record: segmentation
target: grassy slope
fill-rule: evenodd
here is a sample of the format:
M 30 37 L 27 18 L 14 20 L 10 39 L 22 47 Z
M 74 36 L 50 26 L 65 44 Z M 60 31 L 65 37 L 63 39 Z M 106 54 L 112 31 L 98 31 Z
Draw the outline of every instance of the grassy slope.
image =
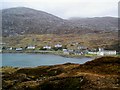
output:
M 7 89 L 14 90 L 23 90 L 23 88 L 28 90 L 49 90 L 47 89 L 54 90 L 78 90 L 81 88 L 90 89 L 88 90 L 95 88 L 119 88 L 120 90 L 120 58 L 116 57 L 102 57 L 86 63 L 82 65 L 76 64 L 71 64 L 69 63 L 61 65 L 47 66 L 41 66 L 34 68 L 10 68 L 9 67 L 3 68 L 3 88 L 9 90 Z M 9 69 L 5 69 L 8 68 L 9 68 Z
M 109 46 L 115 44 L 116 41 L 117 43 L 117 33 L 108 33 L 110 32 L 106 33 L 92 34 L 76 35 L 78 34 L 71 34 L 57 35 L 53 34 L 37 35 L 30 35 L 11 37 L 7 37 L 5 38 L 4 36 L 3 41 L 7 43 L 8 46 L 17 47 L 22 47 L 20 46 L 24 47 L 31 44 L 35 44 L 38 48 L 47 44 L 53 46 L 54 44 L 61 43 L 64 45 L 69 45 L 66 47 L 71 48 L 75 48 L 71 46 L 72 41 L 73 42 L 77 42 L 81 44 L 82 45 L 92 48 L 96 47 L 100 47 Z
M 83 69 L 80 71 L 86 72 L 84 71 L 89 72 L 100 74 L 110 74 L 108 75 L 112 74 L 113 76 L 113 74 L 118 75 L 120 75 L 120 58 L 118 57 L 101 57 L 103 58 L 99 58 L 95 60 L 87 62 L 79 67 L 78 69 Z

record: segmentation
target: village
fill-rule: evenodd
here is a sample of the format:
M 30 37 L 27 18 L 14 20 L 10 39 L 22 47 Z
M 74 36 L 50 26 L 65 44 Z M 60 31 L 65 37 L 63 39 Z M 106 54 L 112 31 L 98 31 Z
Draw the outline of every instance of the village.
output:
M 99 48 L 90 49 L 87 47 L 81 45 L 77 45 L 77 46 L 74 44 L 73 43 L 74 48 L 70 48 L 66 47 L 59 43 L 55 44 L 54 46 L 46 45 L 40 48 L 39 48 L 34 45 L 29 45 L 25 47 L 16 47 L 18 48 L 12 47 L 8 47 L 4 46 L 5 44 L 6 43 L 1 43 L 0 53 L 1 52 L 5 53 L 5 52 L 9 53 L 13 52 L 15 53 L 24 52 L 39 53 L 44 53 L 42 54 L 47 53 L 53 53 L 53 52 L 58 54 L 69 55 L 82 56 L 80 55 L 84 56 L 82 55 L 87 56 L 105 56 L 118 55 L 118 52 L 115 50 L 106 50 L 103 48 L 97 47 Z

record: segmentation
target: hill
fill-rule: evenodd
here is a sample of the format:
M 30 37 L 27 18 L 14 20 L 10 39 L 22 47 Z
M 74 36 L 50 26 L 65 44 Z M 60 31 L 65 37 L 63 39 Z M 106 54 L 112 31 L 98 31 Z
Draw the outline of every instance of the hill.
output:
M 6 44 L 2 46 L 8 47 L 12 47 L 14 48 L 19 47 L 23 47 L 23 48 L 27 46 L 33 44 L 31 45 L 35 45 L 37 49 L 41 49 L 40 48 L 46 45 L 50 45 L 50 46 L 54 47 L 54 45 L 60 43 L 64 46 L 65 46 L 69 49 L 75 49 L 76 47 L 77 46 L 73 46 L 72 43 L 77 43 L 75 42 L 79 43 L 79 45 L 85 46 L 89 48 L 95 48 L 102 47 L 106 49 L 113 50 L 119 50 L 118 45 L 118 40 L 117 33 L 112 33 L 108 32 L 104 33 L 86 34 L 81 35 L 79 34 L 64 34 L 60 35 L 52 34 L 46 34 L 42 35 L 30 34 L 18 36 L 7 37 L 3 37 L 2 39 L 5 44 L 6 42 Z
M 3 89 L 15 90 L 20 90 L 24 88 L 24 90 L 48 90 L 46 89 L 55 90 L 77 90 L 81 89 L 90 90 L 102 89 L 104 88 L 105 90 L 108 89 L 115 89 L 119 90 L 120 88 L 120 57 L 101 57 L 103 58 L 98 58 L 92 61 L 86 62 L 86 63 L 81 65 L 77 64 L 65 63 L 67 64 L 48 66 L 42 66 L 31 68 L 20 68 L 4 67 L 2 68 L 3 88 Z
M 103 58 L 98 58 L 92 61 L 87 62 L 79 67 L 79 69 L 84 70 L 82 71 L 86 72 L 84 71 L 89 72 L 100 74 L 109 74 L 110 75 L 111 74 L 116 75 L 120 75 L 120 65 L 119 67 L 120 63 L 120 58 L 116 57 L 101 57 Z
M 72 23 L 74 25 L 79 27 L 81 25 L 83 27 L 89 28 L 90 30 L 105 31 L 117 31 L 118 29 L 118 18 L 112 17 L 95 17 L 93 18 L 73 18 L 69 19 Z
M 38 33 L 42 34 L 47 33 L 51 33 L 53 29 L 54 32 L 54 28 L 59 25 L 63 23 L 64 23 L 63 19 L 60 18 L 45 12 L 32 9 L 23 7 L 17 7 L 19 8 L 14 8 L 6 9 L 2 10 L 2 17 L 3 21 L 2 19 L 3 29 L 3 34 L 8 35 L 8 34 L 12 35 L 19 34 L 34 33 Z
M 73 18 L 68 20 L 62 19 L 58 17 L 51 14 L 45 12 L 32 9 L 24 7 L 16 7 L 18 8 L 14 8 L 4 9 L 2 11 L 2 26 L 3 36 L 11 36 L 27 34 L 52 34 L 72 34 L 70 33 L 78 34 L 95 33 L 103 32 L 103 31 L 107 32 L 112 31 L 116 31 L 117 29 L 117 18 L 111 17 L 105 17 L 97 18 L 99 17 L 93 18 Z

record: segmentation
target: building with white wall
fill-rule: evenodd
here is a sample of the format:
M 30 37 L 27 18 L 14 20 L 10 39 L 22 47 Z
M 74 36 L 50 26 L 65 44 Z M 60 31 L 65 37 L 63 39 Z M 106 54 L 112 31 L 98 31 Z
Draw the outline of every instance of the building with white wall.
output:
M 53 47 L 49 46 L 44 46 L 43 49 L 51 49 Z
M 88 52 L 88 54 L 92 54 L 100 56 L 104 56 L 115 55 L 117 54 L 116 50 L 104 50 L 103 48 L 99 48 L 99 51 L 93 52 Z
M 35 46 L 28 46 L 27 49 L 35 49 Z

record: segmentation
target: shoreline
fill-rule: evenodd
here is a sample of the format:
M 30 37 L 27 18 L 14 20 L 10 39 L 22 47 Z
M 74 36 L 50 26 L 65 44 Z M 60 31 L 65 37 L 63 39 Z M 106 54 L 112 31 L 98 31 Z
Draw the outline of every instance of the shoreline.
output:
M 16 54 L 14 53 L 18 54 L 17 53 L 30 54 L 43 54 L 52 55 L 56 55 L 68 58 L 90 58 L 94 59 L 99 57 L 103 57 L 102 56 L 98 56 L 94 55 L 92 56 L 93 55 L 90 56 L 80 55 L 76 55 L 70 54 L 72 55 L 65 54 L 61 52 L 57 51 L 52 51 L 48 52 L 50 51 L 46 52 L 48 51 L 44 52 L 37 52 L 33 51 L 32 53 L 32 51 L 28 51 L 24 52 L 25 51 L 16 51 L 18 52 L 13 51 L 15 52 L 11 51 L 13 52 L 7 51 L 8 52 L 4 51 L 2 52 L 0 52 L 0 54 L 5 53 L 11 53 Z
M 23 54 L 46 54 L 46 55 L 57 55 L 57 56 L 66 57 L 66 58 L 78 58 L 79 59 L 80 58 L 81 59 L 81 58 L 92 58 L 92 59 L 96 59 L 101 57 L 106 57 L 106 56 L 97 56 L 97 55 L 93 55 L 91 54 L 89 55 L 89 54 L 84 54 L 84 55 L 64 54 L 62 51 L 43 51 L 43 52 L 41 51 L 30 50 L 30 51 L 2 51 L 2 52 L 0 52 L 1 55 L 2 53 L 14 53 L 14 54 L 17 54 L 17 53 L 23 53 Z M 112 57 L 120 57 L 120 55 L 114 55 Z M 111 56 L 110 57 L 111 57 Z

